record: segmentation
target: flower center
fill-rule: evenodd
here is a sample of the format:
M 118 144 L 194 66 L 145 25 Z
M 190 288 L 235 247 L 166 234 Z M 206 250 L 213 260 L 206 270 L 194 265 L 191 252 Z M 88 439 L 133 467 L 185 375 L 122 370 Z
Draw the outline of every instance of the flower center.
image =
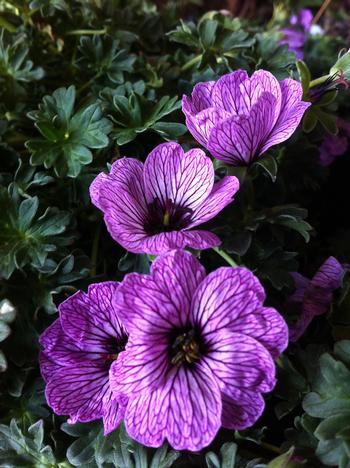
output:
M 194 329 L 177 335 L 171 345 L 170 352 L 171 364 L 178 366 L 185 363 L 191 364 L 199 360 L 201 356 L 200 347 L 200 343 L 197 337 Z
M 117 338 L 111 336 L 107 341 L 105 344 L 105 348 L 106 352 L 105 353 L 101 355 L 102 359 L 105 361 L 106 365 L 110 366 L 112 362 L 118 358 L 119 353 L 125 350 L 125 347 L 128 340 L 128 337 L 125 335 L 119 337 L 119 339 L 115 339 Z
M 148 217 L 144 225 L 145 230 L 149 236 L 163 232 L 178 231 L 185 228 L 191 221 L 192 210 L 188 208 L 176 205 L 171 199 L 167 199 L 164 205 L 158 198 L 155 198 L 152 203 L 148 204 Z

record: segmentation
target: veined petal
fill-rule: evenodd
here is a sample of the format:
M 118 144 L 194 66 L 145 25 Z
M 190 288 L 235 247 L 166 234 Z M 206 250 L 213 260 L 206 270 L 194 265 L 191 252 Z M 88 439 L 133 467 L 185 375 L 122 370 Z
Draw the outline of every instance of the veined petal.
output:
M 229 118 L 231 115 L 227 112 L 221 109 L 217 108 L 209 108 L 203 110 L 196 115 L 190 114 L 186 114 L 186 125 L 188 129 L 193 136 L 198 142 L 206 147 L 209 139 L 210 133 L 215 126 L 216 125 L 223 120 Z
M 212 106 L 212 96 L 211 98 L 213 88 L 216 81 L 209 81 L 207 82 L 202 82 L 195 85 L 192 92 L 191 98 L 186 97 L 188 96 L 183 96 L 183 110 L 196 114 L 203 110 L 208 108 Z
M 271 355 L 265 347 L 252 337 L 239 333 L 228 332 L 227 329 L 218 331 L 214 334 L 210 335 L 207 345 L 209 350 L 202 359 L 210 368 L 217 379 L 222 392 L 229 396 L 234 393 L 236 389 L 246 389 L 256 392 L 268 392 L 272 390 L 276 382 L 275 375 L 275 366 Z
M 59 307 L 61 325 L 67 335 L 83 350 L 88 352 L 103 353 L 115 353 L 118 348 L 126 341 L 126 335 L 118 319 L 112 305 L 112 297 L 118 287 L 118 283 L 112 282 L 107 282 L 90 286 L 89 290 L 87 294 L 79 291 L 62 303 Z
M 84 351 L 79 347 L 79 343 L 75 341 L 64 333 L 59 319 L 57 319 L 44 331 L 39 340 L 45 354 L 50 360 L 62 366 L 68 366 L 73 364 L 79 362 L 87 356 L 86 351 Z M 99 352 L 89 352 L 89 359 L 101 359 L 101 353 Z M 45 362 L 45 367 L 48 365 Z
M 74 423 L 78 421 L 83 422 L 88 422 L 103 416 L 103 399 L 109 390 L 108 373 L 109 368 L 96 361 L 91 361 L 85 360 L 76 365 L 68 367 L 63 367 L 55 373 L 48 381 L 46 387 L 46 398 L 49 405 L 57 415 L 70 415 L 69 422 Z
M 231 394 L 231 398 L 223 393 L 222 398 L 223 409 L 222 412 L 222 426 L 229 429 L 241 430 L 252 426 L 262 414 L 265 404 L 261 394 L 244 389 L 244 390 L 235 389 Z
M 129 341 L 125 352 L 121 353 L 116 361 L 114 361 L 110 369 L 110 385 L 113 392 L 116 396 L 120 394 L 130 396 L 134 393 L 148 393 L 163 384 L 165 375 L 169 368 L 168 351 L 168 341 L 166 336 L 161 336 L 156 344 L 152 339 L 148 341 L 146 335 L 143 340 L 136 337 L 137 344 Z
M 123 397 L 115 398 L 111 391 L 108 391 L 104 398 L 103 405 L 103 417 L 104 431 L 104 435 L 107 435 L 118 427 L 124 416 L 127 403 L 127 398 Z
M 202 250 L 214 247 L 220 245 L 221 241 L 215 234 L 208 231 L 200 230 L 184 230 L 182 231 L 173 231 L 160 233 L 143 239 L 140 245 L 140 251 L 153 255 L 160 255 L 175 249 L 180 249 L 191 248 L 195 250 Z
M 173 369 L 167 376 L 166 384 L 153 392 L 139 395 L 129 399 L 125 417 L 125 423 L 127 431 L 132 438 L 147 446 L 160 447 L 166 439 L 173 449 L 197 451 L 210 444 L 220 427 L 222 406 L 220 391 L 214 377 L 209 369 L 205 370 L 199 367 L 191 369 L 181 367 Z
M 238 70 L 221 77 L 215 84 L 212 91 L 212 98 L 213 106 L 224 110 L 233 116 L 238 116 L 242 114 L 243 98 L 240 85 L 250 80 L 249 79 L 248 74 L 243 70 Z
M 239 180 L 233 176 L 227 176 L 215 183 L 212 191 L 208 198 L 195 210 L 192 216 L 193 221 L 187 228 L 191 228 L 207 221 L 214 217 L 224 208 L 233 201 L 233 196 L 239 189 Z
M 269 148 L 286 140 L 294 133 L 300 122 L 306 110 L 312 103 L 302 101 L 302 88 L 300 82 L 290 79 L 285 79 L 280 84 L 282 93 L 281 112 L 273 129 L 266 139 L 266 140 L 260 150 L 260 154 L 264 153 Z
M 276 98 L 268 93 L 263 93 L 252 107 L 250 111 L 249 115 L 235 116 L 220 122 L 211 131 L 208 143 L 208 149 L 215 157 L 228 163 L 229 164 L 242 166 L 249 165 L 260 152 L 261 146 L 272 129 L 275 117 Z
M 288 345 L 288 326 L 282 317 L 275 309 L 266 307 L 258 306 L 255 310 L 249 313 L 244 312 L 234 321 L 230 325 L 230 330 L 239 333 L 250 336 L 260 343 L 269 351 L 273 358 L 277 358 Z
M 52 377 L 57 370 L 59 370 L 60 366 L 60 365 L 56 363 L 51 359 L 49 357 L 46 353 L 41 351 L 39 355 L 39 359 L 40 371 L 43 378 L 45 382 L 48 382 Z
M 254 311 L 265 299 L 265 292 L 258 280 L 249 270 L 239 267 L 234 268 L 230 267 L 222 267 L 209 274 L 201 283 L 194 294 L 192 305 L 193 322 L 198 324 L 204 335 L 212 333 L 223 328 L 230 328 L 232 324 L 239 320 L 241 314 L 247 314 Z
M 144 168 L 144 181 L 146 197 L 150 204 L 157 198 L 165 209 L 169 199 L 177 206 L 185 207 L 191 209 L 195 209 L 210 193 L 212 189 L 214 181 L 214 169 L 211 161 L 201 149 L 194 149 L 184 154 L 184 152 L 179 144 L 173 142 L 169 142 L 157 146 L 149 155 L 146 160 Z
M 136 273 L 132 273 L 126 276 L 120 286 L 114 298 L 114 304 L 123 323 L 133 336 L 140 335 L 150 338 L 155 332 L 155 341 L 159 342 L 161 336 L 166 336 L 173 327 L 180 327 L 185 325 L 188 321 L 192 296 L 197 287 L 205 276 L 205 270 L 195 258 L 190 253 L 183 251 L 174 251 L 160 257 L 153 263 L 150 275 L 143 275 Z

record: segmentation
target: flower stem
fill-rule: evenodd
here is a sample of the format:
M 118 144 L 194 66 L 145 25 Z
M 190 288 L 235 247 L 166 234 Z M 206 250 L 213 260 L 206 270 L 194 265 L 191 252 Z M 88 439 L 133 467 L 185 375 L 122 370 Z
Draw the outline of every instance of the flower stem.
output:
M 223 250 L 218 247 L 213 247 L 213 250 L 226 261 L 229 265 L 233 267 L 237 267 L 238 266 L 236 262 Z

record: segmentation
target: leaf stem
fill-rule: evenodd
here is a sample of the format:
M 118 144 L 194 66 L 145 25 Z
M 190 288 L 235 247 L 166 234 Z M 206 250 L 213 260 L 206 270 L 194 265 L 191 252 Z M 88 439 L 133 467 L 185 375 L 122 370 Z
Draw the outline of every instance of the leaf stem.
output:
M 201 54 L 197 56 L 196 56 L 187 62 L 181 67 L 181 71 L 185 71 L 198 63 L 202 58 L 202 54 Z
M 213 247 L 213 250 L 226 261 L 229 265 L 233 267 L 237 267 L 238 266 L 236 262 L 223 250 L 218 247 Z

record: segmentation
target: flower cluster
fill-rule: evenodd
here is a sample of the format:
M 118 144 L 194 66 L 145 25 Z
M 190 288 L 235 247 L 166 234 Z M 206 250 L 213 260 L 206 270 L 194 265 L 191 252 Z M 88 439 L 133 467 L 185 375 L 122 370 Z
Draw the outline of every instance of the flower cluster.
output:
M 244 267 L 219 268 L 207 275 L 202 265 L 185 247 L 198 250 L 219 246 L 220 240 L 215 233 L 196 228 L 213 218 L 228 205 L 239 188 L 238 178 L 228 175 L 216 181 L 212 160 L 200 148 L 184 152 L 178 143 L 170 142 L 157 146 L 142 163 L 134 158 L 123 158 L 113 162 L 109 174 L 100 173 L 90 186 L 91 201 L 102 211 L 110 235 L 130 252 L 160 255 L 153 263 L 149 274 L 129 273 L 121 283 L 109 282 L 90 285 L 87 293 L 78 292 L 59 306 L 59 317 L 41 336 L 41 370 L 46 383 L 46 400 L 56 413 L 69 416 L 69 422 L 84 422 L 102 418 L 107 434 L 124 419 L 127 432 L 140 443 L 157 448 L 166 440 L 176 449 L 198 450 L 210 443 L 220 428 L 243 429 L 253 425 L 264 409 L 263 394 L 272 390 L 276 382 L 274 361 L 288 344 L 288 328 L 282 316 L 273 308 L 264 306 L 265 292 L 257 278 Z M 184 97 L 183 106 L 187 125 L 193 136 L 217 158 L 234 165 L 249 165 L 272 146 L 284 141 L 292 135 L 310 103 L 302 102 L 301 84 L 290 79 L 280 82 L 271 74 L 260 69 L 250 77 L 242 70 L 221 77 L 217 82 L 200 83 L 194 87 L 192 98 Z
M 92 285 L 87 294 L 79 292 L 60 305 L 60 317 L 41 337 L 42 346 L 41 369 L 46 382 L 46 399 L 57 414 L 69 414 L 71 422 L 79 421 L 84 422 L 103 417 L 106 432 L 112 430 L 124 416 L 126 428 L 130 435 L 145 445 L 159 447 L 166 438 L 173 447 L 179 449 L 198 450 L 210 443 L 221 426 L 234 429 L 243 429 L 252 425 L 262 413 L 265 404 L 261 394 L 272 390 L 275 384 L 275 360 L 288 344 L 288 332 L 285 320 L 272 308 L 263 306 L 265 293 L 257 278 L 246 268 L 223 267 L 207 275 L 203 267 L 193 255 L 182 250 L 175 250 L 154 260 L 149 276 L 130 272 L 121 284 L 105 283 Z

